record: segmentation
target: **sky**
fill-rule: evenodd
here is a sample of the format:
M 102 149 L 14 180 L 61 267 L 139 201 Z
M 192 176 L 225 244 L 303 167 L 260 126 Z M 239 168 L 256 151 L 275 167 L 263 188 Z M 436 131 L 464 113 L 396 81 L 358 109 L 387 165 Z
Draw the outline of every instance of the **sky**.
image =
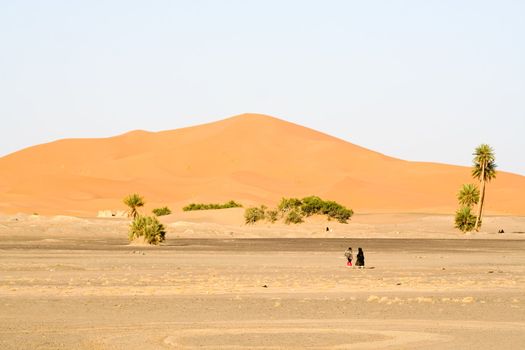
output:
M 525 1 L 515 0 L 339 1 L 275 0 L 99 1 L 30 1 L 0 0 L 0 156 L 33 145 L 64 138 L 112 136 L 137 129 L 154 131 L 172 129 L 214 121 L 245 112 L 263 113 L 315 129 L 387 155 L 407 160 L 436 162 L 471 166 L 473 148 L 485 142 L 495 149 L 498 169 L 525 175 Z

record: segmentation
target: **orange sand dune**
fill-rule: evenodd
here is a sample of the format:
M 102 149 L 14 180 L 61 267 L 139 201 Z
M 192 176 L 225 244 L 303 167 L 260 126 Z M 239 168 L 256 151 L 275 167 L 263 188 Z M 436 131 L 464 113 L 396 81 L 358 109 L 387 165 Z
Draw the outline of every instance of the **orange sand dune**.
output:
M 462 183 L 473 182 L 470 176 L 470 168 L 440 164 L 403 161 L 374 152 L 316 131 L 264 115 L 244 114 L 217 122 L 188 128 L 159 132 L 135 131 L 115 137 L 100 139 L 67 139 L 28 148 L 0 158 L 0 213 L 37 212 L 43 214 L 64 214 L 94 216 L 100 209 L 123 209 L 122 198 L 133 191 L 146 196 L 149 210 L 158 205 L 166 205 L 178 209 L 189 202 L 220 202 L 233 199 L 248 205 L 262 203 L 273 206 L 283 196 L 304 196 L 313 194 L 339 201 L 359 212 L 421 212 L 450 213 L 456 209 L 456 193 Z M 525 215 L 525 207 L 519 200 L 525 197 L 525 177 L 499 171 L 497 179 L 488 185 L 486 209 L 488 213 Z

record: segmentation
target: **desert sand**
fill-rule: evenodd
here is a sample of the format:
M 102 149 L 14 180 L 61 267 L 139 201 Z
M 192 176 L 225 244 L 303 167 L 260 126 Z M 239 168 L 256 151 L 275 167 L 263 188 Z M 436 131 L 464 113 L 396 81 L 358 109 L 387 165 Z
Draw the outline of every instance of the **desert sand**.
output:
M 525 217 L 488 216 L 480 233 L 463 235 L 451 228 L 452 217 L 447 215 L 409 214 L 357 214 L 348 226 L 313 218 L 303 225 L 261 224 L 247 226 L 242 224 L 242 209 L 189 213 L 178 212 L 162 219 L 167 227 L 167 242 L 157 247 L 128 244 L 126 232 L 129 221 L 125 219 L 81 218 L 65 216 L 7 215 L 0 218 L 0 348 L 5 349 L 471 349 L 524 349 L 525 343 Z M 348 246 L 364 248 L 366 256 L 366 269 L 346 268 L 343 253 Z
M 453 213 L 457 207 L 456 194 L 462 184 L 474 182 L 470 175 L 470 168 L 441 164 L 405 161 L 386 156 L 319 132 L 269 116 L 254 114 L 244 114 L 216 122 L 182 129 L 159 132 L 134 131 L 120 136 L 101 139 L 67 139 L 28 148 L 0 158 L 0 213 L 14 214 L 18 212 L 54 215 L 96 216 L 99 210 L 122 210 L 122 198 L 135 191 L 146 197 L 148 210 L 165 205 L 179 209 L 190 202 L 221 202 L 233 199 L 247 205 L 265 204 L 272 207 L 283 197 L 316 195 L 337 201 L 358 212 L 386 212 Z M 525 215 L 525 208 L 520 201 L 525 195 L 525 177 L 498 170 L 498 178 L 487 186 L 486 213 L 501 215 Z M 457 152 L 473 152 L 469 149 Z

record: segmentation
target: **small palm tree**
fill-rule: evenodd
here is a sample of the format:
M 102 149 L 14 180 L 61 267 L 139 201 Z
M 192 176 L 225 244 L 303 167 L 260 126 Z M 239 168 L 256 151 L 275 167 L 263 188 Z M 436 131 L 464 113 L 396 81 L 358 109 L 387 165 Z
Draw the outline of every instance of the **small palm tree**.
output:
M 476 221 L 476 217 L 472 214 L 471 209 L 471 208 L 467 206 L 464 206 L 457 210 L 455 217 L 455 227 L 459 229 L 463 232 L 468 232 L 473 230 L 475 226 Z
M 496 168 L 494 151 L 488 144 L 482 144 L 475 149 L 473 163 L 472 176 L 480 181 L 481 185 L 481 194 L 476 219 L 475 228 L 478 232 L 481 224 L 482 215 L 485 196 L 485 188 L 486 182 L 489 182 L 496 177 Z
M 128 212 L 128 216 L 133 218 L 134 219 L 138 216 L 138 212 L 136 208 L 143 207 L 145 203 L 143 197 L 142 197 L 136 193 L 126 196 L 123 201 L 125 205 L 127 205 L 129 208 Z
M 472 184 L 464 184 L 457 195 L 458 201 L 460 205 L 464 206 L 471 207 L 477 204 L 478 204 L 479 200 L 480 194 L 479 190 L 476 185 Z
M 156 245 L 162 242 L 164 242 L 166 233 L 165 228 L 159 221 L 155 216 L 144 216 L 138 215 L 132 222 L 130 226 L 129 236 L 129 240 L 132 241 L 142 237 L 147 243 Z

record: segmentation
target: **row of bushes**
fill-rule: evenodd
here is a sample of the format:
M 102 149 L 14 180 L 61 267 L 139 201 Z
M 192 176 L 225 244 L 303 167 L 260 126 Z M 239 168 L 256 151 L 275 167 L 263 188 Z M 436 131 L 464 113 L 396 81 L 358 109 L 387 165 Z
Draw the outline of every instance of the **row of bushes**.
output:
M 216 209 L 220 209 L 233 208 L 242 207 L 242 205 L 232 200 L 223 204 L 198 204 L 192 203 L 182 209 L 185 211 L 205 210 Z M 170 215 L 172 212 L 170 208 L 166 206 L 163 207 L 152 209 L 152 213 L 157 216 Z
M 245 212 L 245 223 L 251 224 L 264 219 L 272 223 L 276 221 L 280 218 L 284 220 L 286 224 L 297 223 L 303 222 L 305 216 L 307 217 L 316 214 L 328 216 L 329 219 L 334 219 L 341 223 L 347 223 L 353 214 L 353 211 L 334 201 L 326 201 L 316 196 L 310 196 L 302 199 L 294 198 L 283 198 L 275 210 L 268 210 L 265 206 L 248 208 Z
M 242 205 L 232 200 L 231 200 L 223 204 L 208 203 L 210 204 L 201 203 L 197 204 L 198 203 L 192 203 L 184 207 L 183 206 L 183 211 L 207 210 L 214 209 L 222 209 L 233 208 L 242 207 Z
M 294 198 L 283 198 L 276 209 L 269 209 L 265 206 L 247 208 L 245 212 L 245 220 L 246 224 L 252 224 L 263 219 L 273 223 L 282 218 L 286 224 L 295 224 L 303 222 L 304 218 L 315 214 L 326 215 L 330 219 L 335 219 L 342 223 L 347 223 L 347 220 L 353 215 L 353 211 L 334 201 L 326 201 L 316 196 L 310 196 L 302 199 Z M 166 232 L 164 227 L 159 221 L 157 216 L 167 215 L 171 214 L 171 210 L 167 206 L 153 209 L 154 216 L 148 216 L 140 215 L 137 209 L 144 206 L 145 203 L 143 198 L 137 194 L 132 194 L 124 199 L 124 203 L 129 207 L 129 215 L 134 219 L 130 225 L 129 240 L 131 241 L 142 237 L 148 244 L 158 244 L 164 241 Z M 197 204 L 193 203 L 183 208 L 184 211 L 231 208 L 242 207 L 242 205 L 232 200 L 223 204 Z

